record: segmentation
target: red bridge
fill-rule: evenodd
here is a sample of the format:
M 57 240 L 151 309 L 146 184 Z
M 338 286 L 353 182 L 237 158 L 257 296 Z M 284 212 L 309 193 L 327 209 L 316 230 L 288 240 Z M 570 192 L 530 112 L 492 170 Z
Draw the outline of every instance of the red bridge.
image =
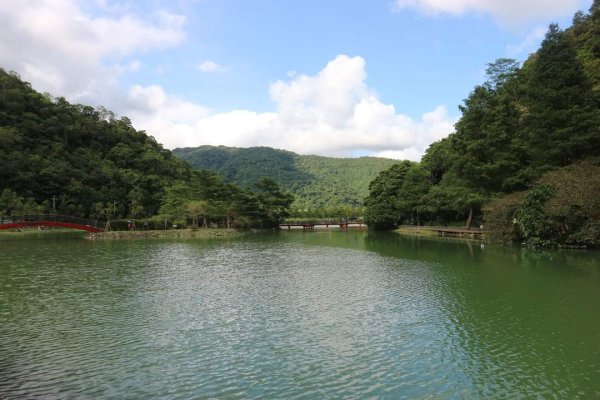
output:
M 57 215 L 52 214 L 48 215 L 36 215 L 10 216 L 0 217 L 0 230 L 13 229 L 27 227 L 60 227 L 87 231 L 90 232 L 99 232 L 103 231 L 104 224 L 98 221 L 94 221 L 82 218 L 63 215 Z

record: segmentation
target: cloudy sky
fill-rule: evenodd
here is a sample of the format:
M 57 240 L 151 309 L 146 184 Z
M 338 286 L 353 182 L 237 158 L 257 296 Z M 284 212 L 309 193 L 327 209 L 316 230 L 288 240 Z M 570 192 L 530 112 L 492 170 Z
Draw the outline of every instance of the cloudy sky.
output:
M 538 46 L 550 22 L 557 22 L 567 28 L 576 10 L 588 11 L 592 0 L 229 0 L 144 0 L 25 0 L 0 2 L 0 67 L 17 73 L 39 91 L 77 103 L 102 106 L 131 119 L 136 128 L 145 130 L 167 148 L 204 145 L 267 146 L 308 154 L 336 156 L 371 155 L 418 160 L 429 144 L 452 133 L 459 105 L 475 85 L 483 81 L 486 64 L 504 56 L 522 60 Z

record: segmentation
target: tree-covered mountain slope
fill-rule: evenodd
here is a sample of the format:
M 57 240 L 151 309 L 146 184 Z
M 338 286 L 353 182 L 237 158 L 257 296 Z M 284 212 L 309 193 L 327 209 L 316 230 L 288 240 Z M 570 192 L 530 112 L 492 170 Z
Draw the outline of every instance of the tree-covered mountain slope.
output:
M 462 220 L 467 228 L 475 221 L 505 238 L 536 245 L 600 246 L 600 203 L 598 199 L 600 164 L 600 0 L 595 0 L 588 13 L 577 12 L 571 27 L 563 30 L 555 24 L 551 24 L 538 50 L 522 63 L 504 57 L 488 64 L 486 81 L 474 88 L 460 107 L 462 114 L 451 135 L 430 145 L 420 163 L 403 162 L 383 172 L 371 183 L 366 205 L 365 219 L 371 228 L 389 229 L 401 224 L 455 224 Z
M 150 215 L 157 213 L 162 201 L 165 186 L 176 180 L 190 178 L 191 168 L 145 133 L 134 129 L 126 117 L 116 119 L 112 113 L 103 109 L 97 110 L 90 106 L 70 104 L 63 98 L 54 99 L 33 89 L 16 74 L 7 72 L 0 68 L 0 214 L 12 214 L 56 211 L 60 213 L 84 216 L 98 216 L 110 207 L 115 216 Z
M 336 158 L 308 155 L 299 155 L 292 152 L 265 147 L 237 148 L 218 146 L 202 146 L 195 148 L 182 148 L 173 150 L 174 154 L 187 162 L 196 169 L 206 169 L 215 171 L 227 181 L 250 188 L 263 177 L 273 178 L 283 189 L 292 192 L 296 198 L 295 208 L 320 209 L 331 207 L 362 207 L 363 201 L 367 195 L 369 182 L 375 178 L 378 173 L 394 164 L 396 160 L 370 157 L 352 158 Z
M 246 190 L 225 182 L 214 171 L 196 171 L 159 144 L 144 132 L 135 130 L 127 118 L 116 119 L 112 113 L 102 108 L 98 109 L 83 105 L 72 105 L 62 98 L 53 99 L 48 95 L 38 93 L 16 75 L 0 69 L 0 216 L 17 216 L 25 214 L 54 213 L 113 221 L 112 228 L 119 228 L 115 219 L 125 218 L 150 220 L 152 227 L 179 226 L 219 226 L 229 228 L 274 228 L 287 216 L 293 197 L 280 191 L 276 183 L 268 179 L 259 180 Z

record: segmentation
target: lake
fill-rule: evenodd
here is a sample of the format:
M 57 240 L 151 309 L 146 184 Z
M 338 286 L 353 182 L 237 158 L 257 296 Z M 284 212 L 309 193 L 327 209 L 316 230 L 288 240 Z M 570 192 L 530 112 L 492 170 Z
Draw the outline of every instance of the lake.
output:
M 246 399 L 384 398 L 391 399 L 600 399 L 600 253 L 589 251 L 538 251 L 465 242 L 412 238 L 396 234 L 326 231 L 255 234 L 227 240 L 184 240 L 86 241 L 77 233 L 0 239 L 0 398 L 132 398 L 184 399 L 193 398 Z

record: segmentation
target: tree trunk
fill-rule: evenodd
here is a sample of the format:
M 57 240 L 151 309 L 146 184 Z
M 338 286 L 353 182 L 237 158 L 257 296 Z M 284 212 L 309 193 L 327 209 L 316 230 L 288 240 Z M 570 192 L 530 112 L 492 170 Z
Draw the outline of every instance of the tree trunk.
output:
M 473 215 L 473 208 L 472 205 L 469 209 L 469 211 L 468 216 L 466 221 L 465 226 L 466 229 L 470 229 L 471 224 Z

